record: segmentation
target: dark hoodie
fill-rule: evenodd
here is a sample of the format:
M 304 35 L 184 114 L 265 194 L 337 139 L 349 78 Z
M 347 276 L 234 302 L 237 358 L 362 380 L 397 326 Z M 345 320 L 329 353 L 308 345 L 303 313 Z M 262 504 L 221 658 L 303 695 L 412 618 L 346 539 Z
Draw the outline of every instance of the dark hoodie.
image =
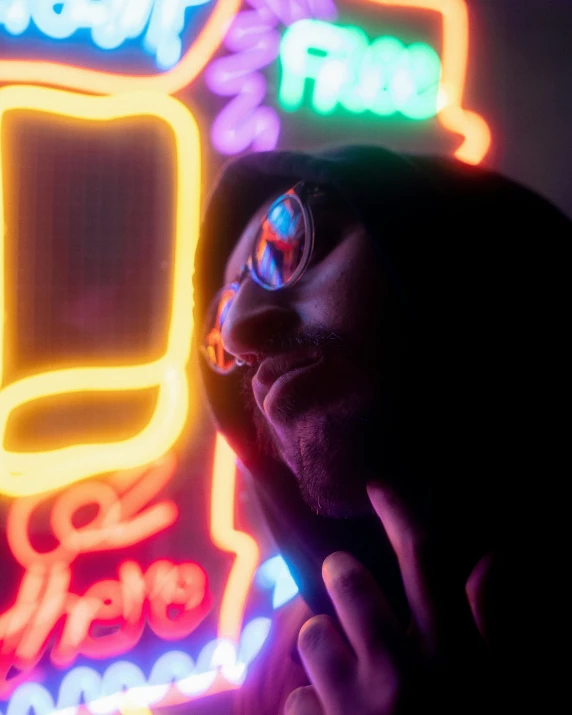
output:
M 467 576 L 478 558 L 491 549 L 525 552 L 533 564 L 544 559 L 540 535 L 546 538 L 552 512 L 565 474 L 569 477 L 569 459 L 564 449 L 564 419 L 568 407 L 567 346 L 569 295 L 568 265 L 564 258 L 572 225 L 555 207 L 535 193 L 495 173 L 447 159 L 400 155 L 378 147 L 349 146 L 314 154 L 271 152 L 248 155 L 227 165 L 206 208 L 195 273 L 195 310 L 198 335 L 207 304 L 222 284 L 226 259 L 250 217 L 265 200 L 301 179 L 331 185 L 365 225 L 399 303 L 405 344 L 400 372 L 400 406 L 395 415 L 394 448 L 388 459 L 418 477 L 416 488 L 431 505 L 439 529 L 460 543 L 456 567 Z M 302 501 L 293 475 L 285 465 L 258 452 L 252 425 L 240 396 L 240 375 L 222 377 L 201 365 L 207 396 L 215 419 L 248 472 L 259 506 L 311 612 L 331 611 L 320 576 L 323 558 L 337 549 L 353 552 L 373 573 L 402 619 L 408 614 L 396 563 L 377 518 L 334 520 L 315 515 Z M 262 702 L 255 712 L 274 715 Z

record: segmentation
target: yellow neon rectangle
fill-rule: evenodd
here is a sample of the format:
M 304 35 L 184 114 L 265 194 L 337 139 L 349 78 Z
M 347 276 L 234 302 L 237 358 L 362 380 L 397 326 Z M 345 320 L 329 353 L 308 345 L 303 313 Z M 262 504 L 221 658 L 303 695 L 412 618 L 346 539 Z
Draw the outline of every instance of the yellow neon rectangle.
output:
M 109 367 L 76 367 L 45 372 L 27 377 L 7 385 L 3 384 L 5 350 L 10 343 L 9 329 L 4 322 L 0 335 L 0 494 L 22 496 L 56 489 L 95 474 L 141 466 L 158 458 L 172 446 L 183 429 L 189 410 L 189 390 L 186 371 L 193 329 L 191 279 L 199 227 L 200 183 L 200 145 L 198 129 L 192 115 L 181 103 L 167 95 L 153 92 L 135 92 L 106 97 L 94 97 L 39 87 L 15 86 L 0 89 L 0 140 L 5 114 L 13 110 L 46 113 L 59 117 L 83 120 L 90 125 L 137 116 L 154 118 L 168 125 L 174 138 L 176 176 L 175 226 L 173 239 L 174 251 L 167 344 L 164 354 L 154 361 L 131 366 Z M 57 395 L 82 392 L 143 390 L 159 387 L 154 413 L 148 423 L 137 435 L 121 441 L 91 444 L 78 444 L 48 451 L 30 452 L 8 451 L 5 447 L 6 426 L 14 410 L 35 400 Z M 7 291 L 11 286 L 6 274 L 4 242 L 10 231 L 5 229 L 0 235 L 0 311 L 4 316 Z M 11 180 L 4 170 L 0 148 L 0 227 L 5 225 L 4 188 Z

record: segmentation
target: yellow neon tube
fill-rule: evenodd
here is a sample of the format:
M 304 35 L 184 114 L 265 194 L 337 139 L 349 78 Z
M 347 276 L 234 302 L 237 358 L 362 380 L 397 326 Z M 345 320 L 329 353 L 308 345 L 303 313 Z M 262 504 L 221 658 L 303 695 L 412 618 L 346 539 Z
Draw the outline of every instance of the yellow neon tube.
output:
M 453 132 L 461 134 L 464 138 L 462 145 L 456 150 L 455 156 L 466 163 L 475 164 L 480 163 L 488 151 L 491 140 L 491 132 L 486 122 L 481 116 L 462 107 L 465 85 L 469 40 L 469 21 L 466 0 L 365 0 L 381 5 L 439 12 L 442 17 L 443 27 L 442 75 L 438 118 L 445 128 Z
M 14 110 L 34 111 L 93 122 L 102 122 L 137 116 L 148 116 L 169 124 L 174 139 L 176 168 L 176 211 L 170 319 L 166 351 L 162 357 L 150 363 L 118 367 L 78 367 L 37 374 L 3 387 L 3 365 L 9 340 L 9 316 L 0 333 L 0 494 L 19 497 L 56 489 L 95 474 L 132 468 L 152 462 L 168 451 L 181 433 L 189 412 L 189 388 L 186 371 L 193 329 L 191 280 L 199 227 L 200 177 L 200 150 L 199 133 L 193 117 L 183 105 L 167 95 L 153 92 L 136 92 L 106 97 L 93 97 L 40 87 L 14 86 L 0 89 L 0 138 L 5 113 Z M 159 394 L 154 413 L 148 424 L 137 436 L 121 441 L 98 444 L 81 444 L 43 452 L 12 452 L 5 449 L 4 444 L 7 422 L 15 409 L 34 400 L 77 392 L 140 390 L 159 387 Z M 10 288 L 4 264 L 4 240 L 9 231 L 8 226 L 0 236 L 0 315 L 4 315 L 6 293 Z M 4 226 L 4 184 L 10 180 L 4 174 L 0 152 L 0 226 Z
M 211 517 L 210 521 L 211 537 L 214 544 L 222 550 L 237 553 L 228 578 L 222 600 L 217 634 L 219 638 L 227 638 L 235 642 L 239 641 L 245 604 L 259 560 L 259 549 L 255 540 L 249 535 L 234 528 L 234 505 L 236 494 L 236 476 L 235 455 L 222 435 L 217 433 L 215 448 L 211 496 Z

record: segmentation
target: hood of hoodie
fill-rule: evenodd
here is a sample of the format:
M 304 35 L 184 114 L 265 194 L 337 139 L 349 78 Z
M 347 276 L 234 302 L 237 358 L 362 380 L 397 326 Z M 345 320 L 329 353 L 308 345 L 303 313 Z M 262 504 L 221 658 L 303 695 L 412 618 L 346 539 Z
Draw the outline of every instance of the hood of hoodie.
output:
M 402 309 L 404 329 L 408 335 L 402 382 L 406 385 L 396 436 L 401 452 L 413 455 L 413 469 L 431 474 L 431 493 L 449 528 L 486 519 L 486 539 L 513 538 L 527 528 L 521 484 L 552 460 L 556 466 L 564 427 L 552 420 L 558 399 L 565 400 L 561 382 L 565 369 L 564 308 L 569 302 L 563 247 L 572 236 L 572 224 L 557 208 L 534 192 L 495 173 L 449 159 L 403 155 L 373 146 L 347 146 L 312 154 L 286 151 L 251 154 L 226 165 L 206 206 L 195 266 L 195 322 L 197 335 L 202 334 L 203 317 L 214 294 L 222 286 L 225 263 L 247 222 L 264 201 L 302 179 L 332 186 L 364 224 Z M 377 517 L 338 520 L 316 515 L 302 500 L 295 478 L 286 465 L 260 452 L 243 399 L 240 371 L 227 377 L 214 373 L 201 361 L 202 378 L 213 417 L 247 471 L 250 484 L 265 519 L 306 602 L 314 612 L 332 612 L 321 579 L 321 561 L 335 549 L 353 552 L 374 574 L 396 611 L 405 617 L 406 607 L 396 561 Z

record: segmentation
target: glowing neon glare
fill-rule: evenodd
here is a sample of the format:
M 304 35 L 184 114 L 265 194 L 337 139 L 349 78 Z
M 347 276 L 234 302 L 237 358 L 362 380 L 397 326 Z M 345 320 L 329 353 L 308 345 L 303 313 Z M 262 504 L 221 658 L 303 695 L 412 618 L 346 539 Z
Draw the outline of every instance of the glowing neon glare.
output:
M 278 55 L 280 40 L 276 27 L 280 22 L 287 25 L 300 19 L 314 15 L 326 19 L 335 19 L 336 9 L 332 0 L 311 0 L 307 2 L 296 0 L 248 0 L 254 10 L 245 10 L 236 16 L 224 40 L 225 47 L 234 53 L 211 62 L 205 73 L 205 81 L 210 90 L 217 95 L 233 97 L 214 120 L 211 131 L 212 144 L 220 153 L 228 155 L 236 154 L 248 149 L 255 151 L 271 150 L 276 146 L 280 131 L 280 121 L 277 113 L 273 108 L 261 105 L 266 96 L 267 82 L 263 74 L 258 71 L 272 63 Z
M 259 567 L 256 576 L 257 583 L 263 588 L 273 588 L 272 601 L 272 607 L 276 609 L 288 602 L 297 595 L 298 589 L 282 556 L 278 555 L 268 560 Z
M 57 698 L 53 697 L 46 687 L 37 683 L 25 683 L 16 689 L 9 701 L 6 715 L 26 715 L 32 707 L 37 715 L 46 715 L 54 713 L 61 715 L 78 715 L 82 702 L 92 715 L 112 715 L 117 712 L 131 712 L 159 705 L 165 701 L 170 691 L 176 690 L 187 700 L 205 694 L 212 686 L 219 674 L 235 686 L 244 681 L 248 666 L 256 656 L 266 641 L 270 631 L 270 618 L 256 618 L 246 624 L 237 647 L 233 642 L 223 639 L 217 639 L 206 644 L 199 653 L 196 662 L 184 651 L 171 651 L 159 657 L 153 666 L 147 680 L 139 667 L 127 661 L 115 662 L 101 675 L 92 668 L 82 666 L 69 671 L 62 680 Z
M 69 667 L 79 654 L 98 659 L 112 657 L 129 651 L 140 639 L 146 622 L 154 633 L 164 640 L 182 639 L 192 633 L 207 614 L 211 602 L 205 571 L 195 563 L 175 564 L 167 560 L 154 562 L 144 573 L 136 562 L 124 562 L 119 568 L 119 580 L 106 579 L 93 584 L 82 596 L 69 591 L 71 571 L 64 566 L 50 569 L 40 583 L 34 583 L 30 594 L 31 573 L 26 575 L 14 605 L 0 617 L 0 638 L 3 642 L 0 658 L 0 673 L 3 679 L 13 665 L 28 673 L 34 668 L 61 619 L 65 621 L 54 640 L 50 660 L 59 667 Z M 104 635 L 93 636 L 92 632 L 94 624 L 112 625 L 116 629 Z
M 5 113 L 14 110 L 33 111 L 71 118 L 93 123 L 138 116 L 148 116 L 166 123 L 172 131 L 175 149 L 176 183 L 175 255 L 172 282 L 170 320 L 166 350 L 163 356 L 153 362 L 124 367 L 74 368 L 43 373 L 24 378 L 0 389 L 0 493 L 12 496 L 23 496 L 63 487 L 92 475 L 120 469 L 130 469 L 153 461 L 170 449 L 183 429 L 189 409 L 189 389 L 186 372 L 193 330 L 191 277 L 198 234 L 200 190 L 200 146 L 198 130 L 191 114 L 183 105 L 165 95 L 142 92 L 99 98 L 34 87 L 13 86 L 0 89 L 0 134 Z M 12 452 L 5 449 L 4 440 L 7 423 L 15 409 L 30 402 L 60 395 L 81 392 L 144 390 L 153 387 L 160 388 L 154 414 L 144 429 L 134 437 L 113 443 L 73 445 L 45 452 Z M 0 235 L 0 314 L 5 314 L 4 304 L 10 284 L 5 274 L 3 242 L 10 231 L 9 225 Z M 2 382 L 2 366 L 10 341 L 10 320 L 9 315 L 0 334 L 0 386 Z M 4 225 L 3 185 L 11 179 L 4 175 L 0 153 L 0 225 Z
M 109 50 L 116 49 L 129 40 L 140 37 L 147 27 L 143 40 L 144 49 L 155 56 L 159 69 L 170 69 L 180 60 L 182 52 L 181 34 L 185 24 L 185 11 L 190 7 L 204 5 L 213 0 L 108 0 L 104 2 L 91 0 L 67 0 L 57 3 L 40 0 L 11 0 L 0 5 L 0 26 L 4 25 L 7 32 L 16 36 L 22 35 L 32 23 L 48 38 L 62 40 L 70 38 L 79 30 L 90 29 L 92 40 L 100 49 Z
M 176 461 L 168 454 L 153 466 L 115 474 L 110 484 L 98 481 L 76 484 L 61 495 L 53 504 L 50 522 L 59 543 L 51 552 L 38 552 L 29 541 L 28 527 L 31 516 L 47 495 L 35 495 L 15 501 L 10 510 L 7 527 L 9 545 L 15 557 L 26 569 L 14 606 L 0 616 L 0 692 L 8 693 L 22 681 L 39 660 L 59 619 L 64 615 L 65 621 L 52 647 L 51 660 L 60 666 L 69 665 L 79 652 L 94 657 L 109 657 L 133 648 L 142 635 L 144 613 L 152 630 L 163 639 L 180 638 L 192 631 L 209 609 L 204 572 L 195 564 L 174 565 L 164 561 L 154 563 L 143 573 L 137 563 L 130 561 L 120 564 L 118 581 L 108 580 L 96 583 L 82 596 L 68 593 L 71 576 L 70 566 L 79 553 L 122 547 L 160 531 L 176 519 L 177 508 L 169 502 L 150 504 L 173 473 Z M 238 643 L 246 599 L 259 559 L 257 544 L 251 536 L 234 528 L 235 456 L 220 434 L 216 440 L 212 482 L 211 513 L 211 537 L 216 546 L 236 554 L 223 594 L 218 627 L 219 636 L 226 642 Z M 229 683 L 239 684 L 244 674 L 242 666 L 233 662 L 221 675 L 222 681 L 217 681 L 216 672 L 195 673 L 185 686 L 189 696 L 209 688 L 211 693 Z M 81 527 L 73 526 L 74 513 L 93 502 L 101 507 L 92 521 Z M 98 638 L 91 637 L 91 625 L 95 622 L 112 623 L 120 627 L 112 634 Z M 22 670 L 20 676 L 6 683 L 5 677 L 14 664 Z M 260 639 L 260 631 L 255 629 L 248 646 L 249 653 Z M 178 607 L 174 617 L 171 612 L 173 606 Z
M 463 142 L 455 152 L 455 156 L 466 163 L 475 164 L 480 163 L 488 151 L 491 140 L 491 132 L 485 120 L 479 115 L 462 107 L 463 101 L 468 57 L 469 37 L 469 20 L 466 0 L 365 0 L 380 5 L 438 12 L 442 19 L 443 33 L 441 62 L 442 66 L 441 88 L 439 94 L 439 110 L 438 117 L 442 125 L 447 129 L 463 136 Z
M 143 573 L 137 562 L 127 561 L 119 565 L 119 579 L 100 581 L 90 587 L 82 597 L 69 591 L 71 572 L 69 567 L 79 554 L 124 547 L 158 533 L 175 521 L 178 511 L 170 502 L 148 506 L 173 475 L 176 463 L 172 455 L 167 455 L 149 468 L 116 475 L 115 482 L 120 494 L 106 482 L 78 483 L 58 497 L 52 508 L 50 521 L 54 535 L 60 543 L 50 552 L 37 552 L 30 543 L 29 530 L 30 518 L 43 497 L 36 495 L 15 501 L 10 510 L 7 523 L 8 543 L 15 557 L 26 569 L 14 606 L 0 616 L 0 676 L 4 677 L 15 662 L 22 671 L 30 671 L 42 655 L 50 635 L 61 618 L 65 619 L 51 651 L 51 660 L 61 667 L 70 665 L 79 653 L 96 658 L 109 657 L 129 651 L 141 638 L 146 618 L 152 631 L 162 639 L 169 640 L 183 638 L 192 632 L 208 612 L 210 605 L 206 574 L 196 563 L 175 564 L 165 560 L 155 562 Z M 78 529 L 73 524 L 74 515 L 89 503 L 100 507 L 92 521 Z M 104 636 L 92 637 L 91 630 L 95 622 L 118 626 L 114 632 Z M 143 534 L 138 526 L 142 518 L 148 527 Z M 161 515 L 167 507 L 171 517 L 166 522 Z
M 112 94 L 134 91 L 154 91 L 171 94 L 190 84 L 203 69 L 220 44 L 230 21 L 238 11 L 240 0 L 216 0 L 212 12 L 191 46 L 172 69 L 161 73 L 146 76 L 104 72 L 72 66 L 60 63 L 31 60 L 0 60 L 0 83 L 11 82 L 54 85 L 68 89 L 84 91 L 97 94 Z M 173 7 L 172 0 L 163 0 L 155 6 L 162 9 L 154 21 L 152 15 L 149 27 L 149 48 L 155 48 L 160 62 L 173 56 L 173 49 L 165 49 L 169 36 L 161 33 L 165 25 L 175 29 L 181 18 L 178 2 Z M 4 24 L 14 35 L 25 31 L 30 21 L 17 4 L 8 17 L 4 15 Z M 120 17 L 119 24 L 127 23 L 130 28 L 136 25 L 136 20 L 129 14 L 124 18 Z M 99 43 L 113 42 L 103 31 L 96 34 Z M 172 7 L 179 11 L 175 18 L 169 13 Z M 130 0 L 134 3 L 147 2 L 149 0 Z M 119 0 L 105 0 L 116 4 Z M 137 12 L 144 12 L 140 6 Z M 18 4 L 24 0 L 15 0 Z M 126 10 L 132 8 L 130 4 Z
M 116 476 L 115 482 L 120 494 L 105 482 L 79 483 L 58 497 L 52 508 L 50 521 L 54 535 L 61 543 L 50 552 L 37 552 L 29 541 L 29 519 L 43 498 L 36 495 L 18 500 L 12 505 L 7 522 L 8 542 L 15 557 L 26 569 L 14 606 L 0 616 L 0 676 L 4 676 L 15 662 L 22 671 L 30 671 L 40 658 L 56 625 L 65 619 L 52 647 L 50 659 L 60 667 L 69 665 L 79 653 L 95 658 L 110 657 L 128 651 L 140 640 L 146 619 L 152 631 L 162 639 L 179 639 L 190 634 L 205 616 L 210 606 L 206 575 L 202 568 L 192 563 L 175 564 L 165 560 L 155 562 L 143 573 L 137 562 L 127 561 L 119 566 L 119 579 L 96 582 L 82 596 L 69 592 L 71 574 L 70 565 L 79 554 L 122 547 L 146 538 L 166 528 L 176 519 L 178 509 L 172 504 L 170 519 L 165 523 L 156 507 L 171 503 L 148 505 L 173 475 L 176 464 L 173 456 L 167 455 L 149 468 Z M 73 527 L 73 515 L 88 504 L 98 504 L 98 514 L 86 525 L 80 528 Z M 97 638 L 92 635 L 92 626 L 97 623 L 117 626 L 114 632 Z M 152 526 L 143 536 L 135 525 L 142 518 Z
M 441 70 L 439 56 L 428 45 L 416 43 L 407 48 L 395 38 L 382 37 L 370 44 L 364 32 L 356 27 L 342 27 L 316 20 L 302 20 L 291 26 L 284 35 L 281 48 L 282 77 L 278 96 L 283 107 L 292 112 L 302 105 L 307 78 L 314 80 L 312 103 L 315 111 L 322 114 L 330 114 L 339 104 L 354 112 L 369 110 L 380 115 L 389 115 L 399 112 L 413 119 L 425 119 L 438 113 L 437 100 Z
M 149 466 L 116 474 L 115 489 L 108 483 L 96 481 L 78 484 L 62 494 L 53 505 L 50 520 L 53 533 L 59 543 L 52 551 L 38 552 L 31 544 L 28 531 L 31 517 L 34 511 L 45 499 L 45 495 L 37 495 L 17 500 L 12 504 L 7 521 L 7 539 L 15 559 L 25 568 L 29 570 L 39 563 L 45 568 L 61 563 L 70 565 L 78 554 L 125 547 L 139 542 L 165 529 L 176 521 L 178 510 L 176 505 L 168 500 L 148 506 L 172 477 L 176 464 L 174 457 L 170 453 Z M 100 510 L 90 523 L 81 528 L 74 527 L 72 522 L 75 513 L 88 504 L 97 504 Z
M 254 574 L 259 562 L 259 549 L 255 540 L 244 532 L 236 530 L 234 526 L 234 502 L 236 487 L 236 470 L 235 463 L 236 457 L 223 436 L 219 432 L 216 439 L 212 482 L 210 527 L 212 542 L 219 548 L 236 554 L 222 600 L 219 623 L 218 636 L 237 643 L 239 638 L 246 599 Z

